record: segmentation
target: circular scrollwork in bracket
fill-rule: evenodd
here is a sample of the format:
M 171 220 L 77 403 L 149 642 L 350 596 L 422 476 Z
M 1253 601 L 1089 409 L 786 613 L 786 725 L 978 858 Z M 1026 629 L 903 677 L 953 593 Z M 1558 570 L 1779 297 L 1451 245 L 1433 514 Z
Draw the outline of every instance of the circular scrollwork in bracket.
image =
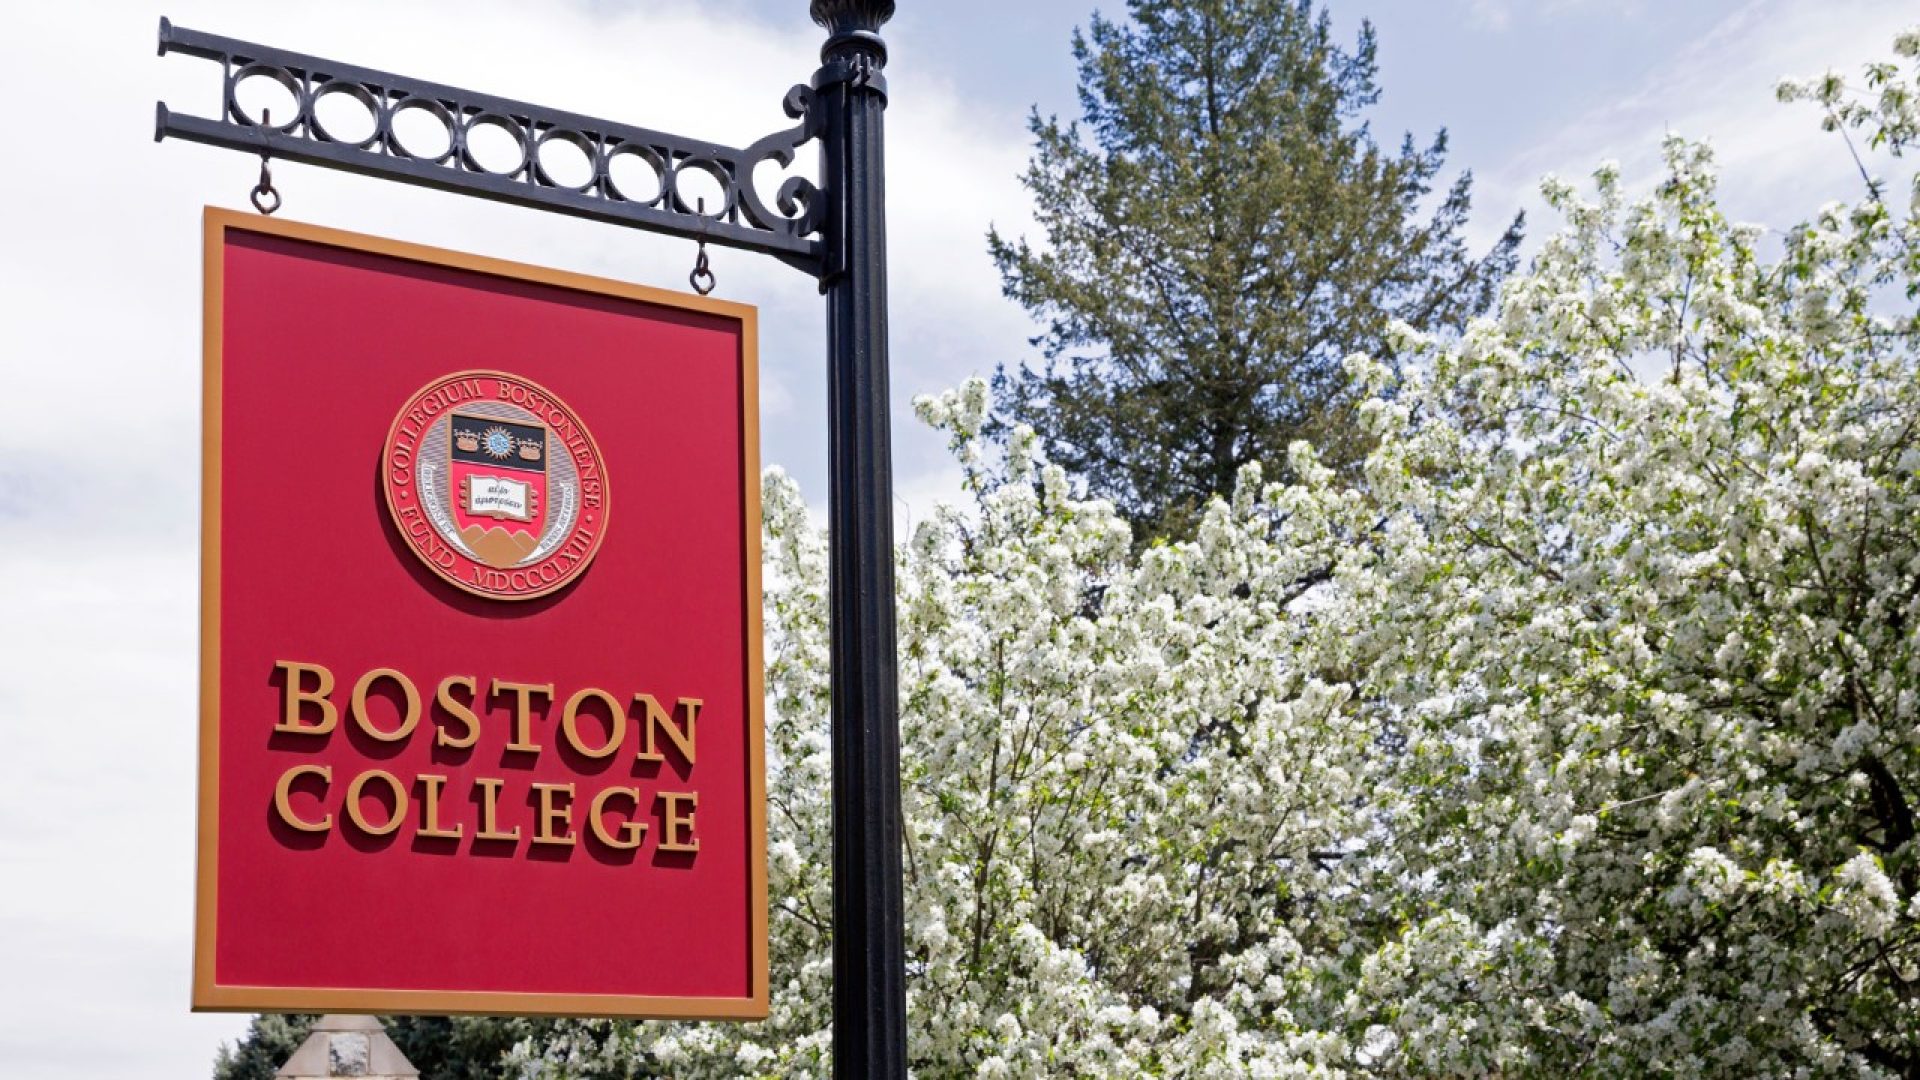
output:
M 456 127 L 451 110 L 439 101 L 425 97 L 404 97 L 391 105 L 386 112 L 384 126 L 388 151 L 398 157 L 435 164 L 447 163 L 453 156 L 456 148 Z M 424 145 L 417 148 L 408 145 L 408 136 L 400 130 L 404 117 L 411 113 L 423 114 L 439 126 L 438 136 L 445 139 L 444 147 L 436 142 L 434 152 L 429 153 Z M 423 139 L 423 131 L 414 138 Z
M 664 157 L 653 148 L 640 143 L 623 142 L 612 145 L 602 157 L 603 191 L 609 198 L 649 206 L 660 201 L 666 190 L 664 178 L 668 172 Z M 625 160 L 642 163 L 636 168 L 646 169 L 651 178 L 652 190 L 642 193 L 636 185 L 639 177 L 632 177 L 624 183 L 617 171 Z
M 276 111 L 270 107 L 263 110 L 263 116 L 255 116 L 245 108 L 241 101 L 241 87 L 255 80 L 265 80 L 284 89 L 290 99 L 291 108 L 286 108 L 287 122 L 272 126 L 276 132 L 292 134 L 309 114 L 310 99 L 304 82 L 286 67 L 256 62 L 245 64 L 234 70 L 226 82 L 226 107 L 233 120 L 248 127 L 262 127 L 267 112 Z
M 681 160 L 671 171 L 667 186 L 672 208 L 679 213 L 725 220 L 731 215 L 736 204 L 739 186 L 730 167 L 714 158 L 691 156 Z M 703 175 L 711 179 L 718 189 L 718 198 L 709 203 L 702 197 L 688 198 L 689 193 L 685 178 L 695 174 Z
M 370 149 L 382 135 L 382 108 L 374 93 L 365 86 L 352 81 L 332 80 L 319 85 L 312 95 L 308 109 L 310 117 L 309 131 L 314 139 L 321 142 L 341 143 L 359 149 Z M 356 140 L 346 131 L 336 131 L 329 127 L 323 115 L 323 108 L 330 99 L 346 98 L 364 107 L 367 135 Z M 344 127 L 344 116 L 335 119 L 335 126 Z
M 525 128 L 516 118 L 493 112 L 479 112 L 472 115 L 460 126 L 458 139 L 459 157 L 463 166 L 471 171 L 507 178 L 520 176 L 528 167 L 532 156 L 532 147 Z M 476 151 L 475 136 L 484 134 L 489 131 L 499 131 L 512 141 L 515 154 L 513 162 L 502 168 L 495 168 L 482 161 L 479 155 L 489 151 L 482 150 Z
M 595 186 L 602 173 L 602 166 L 594 140 L 579 131 L 561 128 L 547 130 L 535 142 L 532 157 L 533 177 L 537 183 L 565 190 L 587 192 Z M 577 183 L 566 182 L 568 171 L 585 174 Z M 573 157 L 571 152 L 577 152 L 578 157 Z

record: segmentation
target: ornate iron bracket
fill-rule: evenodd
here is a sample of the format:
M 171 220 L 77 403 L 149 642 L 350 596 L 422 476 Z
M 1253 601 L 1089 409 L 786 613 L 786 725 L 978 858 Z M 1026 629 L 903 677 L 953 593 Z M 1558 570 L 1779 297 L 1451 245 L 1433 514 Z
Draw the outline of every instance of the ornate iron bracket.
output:
M 176 114 L 158 102 L 155 141 L 170 137 L 317 165 L 768 254 L 817 278 L 824 272 L 823 194 L 812 181 L 798 176 L 784 180 L 769 207 L 755 186 L 754 171 L 763 161 L 789 167 L 799 147 L 818 136 L 819 121 L 809 112 L 816 91 L 803 84 L 788 91 L 782 107 L 799 124 L 737 149 L 176 27 L 163 17 L 159 27 L 159 50 L 218 61 L 224 71 L 219 119 Z M 271 127 L 247 113 L 239 101 L 240 83 L 260 77 L 281 85 L 295 100 L 294 116 Z M 342 94 L 366 111 L 371 131 L 331 133 L 317 111 L 322 100 Z M 491 170 L 476 157 L 473 136 L 481 128 L 495 129 L 517 146 L 517 160 Z M 413 113 L 443 133 L 428 146 L 410 145 L 396 130 L 396 118 Z M 683 180 L 695 172 L 711 179 L 721 190 L 718 209 L 702 215 Z M 543 157 L 548 147 L 590 167 L 583 182 L 569 185 L 554 178 L 561 163 Z M 626 175 L 627 190 L 615 176 L 616 165 L 639 175 Z

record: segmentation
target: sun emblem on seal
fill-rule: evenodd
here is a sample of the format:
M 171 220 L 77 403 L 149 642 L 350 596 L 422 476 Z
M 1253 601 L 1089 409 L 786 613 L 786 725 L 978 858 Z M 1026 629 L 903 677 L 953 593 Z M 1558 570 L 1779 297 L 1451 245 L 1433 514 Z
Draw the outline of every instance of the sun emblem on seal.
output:
M 530 599 L 560 590 L 583 573 L 600 547 L 607 523 L 608 493 L 604 462 L 584 423 L 566 402 L 532 380 L 497 371 L 461 371 L 434 380 L 404 401 L 388 435 L 382 458 L 382 483 L 393 522 L 416 556 L 444 581 L 474 594 L 504 600 Z
M 481 436 L 481 442 L 487 456 L 496 460 L 509 458 L 513 451 L 515 441 L 504 426 L 496 425 L 487 429 Z

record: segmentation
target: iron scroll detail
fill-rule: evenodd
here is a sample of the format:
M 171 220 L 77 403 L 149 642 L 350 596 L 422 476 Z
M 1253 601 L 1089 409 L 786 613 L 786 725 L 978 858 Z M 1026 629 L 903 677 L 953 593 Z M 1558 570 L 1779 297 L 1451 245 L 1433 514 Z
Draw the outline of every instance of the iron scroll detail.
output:
M 746 181 L 737 185 L 741 207 L 747 220 L 759 228 L 772 230 L 782 226 L 790 226 L 801 236 L 816 235 L 820 230 L 820 219 L 823 209 L 818 186 L 804 177 L 788 177 L 775 194 L 775 214 L 764 204 L 752 179 L 753 170 L 760 162 L 772 160 L 784 169 L 793 163 L 798 148 L 818 136 L 817 119 L 811 110 L 815 92 L 809 85 L 800 84 L 791 87 L 783 99 L 782 108 L 789 117 L 801 121 L 796 126 L 761 138 L 741 152 Z
M 783 170 L 793 164 L 798 149 L 819 135 L 812 87 L 796 85 L 783 97 L 783 110 L 798 123 L 739 149 L 182 28 L 160 20 L 158 50 L 212 60 L 222 65 L 221 106 L 218 119 L 173 113 L 164 102 L 157 105 L 155 140 L 171 137 L 538 208 L 768 254 L 819 278 L 823 262 L 823 194 L 812 180 L 796 175 L 781 181 L 770 205 L 757 188 L 755 171 L 768 161 Z M 292 117 L 270 125 L 242 107 L 240 86 L 253 78 L 277 83 L 293 99 Z M 331 130 L 322 107 L 354 109 L 366 116 L 349 132 L 337 117 Z M 718 189 L 717 208 L 702 214 L 693 186 Z M 509 150 L 506 160 L 486 160 L 478 150 L 481 137 Z M 398 121 L 421 126 L 438 136 L 430 140 L 400 132 Z M 560 175 L 563 158 L 575 165 L 572 175 Z M 349 100 L 333 106 L 335 94 Z

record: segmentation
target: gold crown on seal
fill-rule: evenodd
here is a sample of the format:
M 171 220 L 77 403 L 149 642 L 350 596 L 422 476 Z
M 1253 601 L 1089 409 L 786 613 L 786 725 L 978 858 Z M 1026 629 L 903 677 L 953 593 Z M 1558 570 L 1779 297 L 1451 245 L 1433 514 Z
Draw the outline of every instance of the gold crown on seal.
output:
M 470 431 L 458 431 L 455 437 L 455 444 L 458 449 L 465 452 L 478 452 L 480 445 L 478 436 Z

